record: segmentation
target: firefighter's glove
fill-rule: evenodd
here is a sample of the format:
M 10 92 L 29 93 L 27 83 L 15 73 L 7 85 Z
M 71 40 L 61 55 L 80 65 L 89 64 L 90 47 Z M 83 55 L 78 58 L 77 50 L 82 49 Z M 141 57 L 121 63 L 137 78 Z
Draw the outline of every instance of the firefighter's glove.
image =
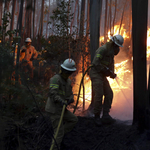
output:
M 74 102 L 74 99 L 72 98 L 70 99 L 69 99 L 67 103 L 68 105 Z
M 117 75 L 114 73 L 113 72 L 110 76 L 110 78 L 114 79 L 114 77 L 115 79 Z
M 106 76 L 110 76 L 112 74 L 109 68 L 105 67 L 100 71 Z
M 56 96 L 55 98 L 55 102 L 60 103 L 62 106 L 65 105 L 67 106 L 67 101 L 65 101 L 60 98 Z
M 62 100 L 61 103 L 62 106 L 66 105 L 67 106 L 68 105 L 66 101 Z

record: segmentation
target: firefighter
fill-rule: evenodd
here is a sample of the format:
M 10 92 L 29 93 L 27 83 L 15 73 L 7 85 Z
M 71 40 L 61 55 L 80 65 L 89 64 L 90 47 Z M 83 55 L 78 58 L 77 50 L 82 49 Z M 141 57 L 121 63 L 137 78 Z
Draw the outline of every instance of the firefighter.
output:
M 21 63 L 20 62 L 22 69 L 23 67 L 23 69 L 26 74 L 29 70 L 30 75 L 30 79 L 33 79 L 33 60 L 34 60 L 37 58 L 38 54 L 38 53 L 35 48 L 35 47 L 31 45 L 31 41 L 32 42 L 30 38 L 26 38 L 25 43 L 25 45 L 21 47 L 20 53 Z
M 106 77 L 108 77 L 108 76 L 113 79 L 117 76 L 116 75 L 114 72 L 114 56 L 118 54 L 120 50 L 119 46 L 120 47 L 123 47 L 124 38 L 120 35 L 116 35 L 111 37 L 110 41 L 105 44 L 97 49 L 93 60 L 92 63 L 93 66 L 90 71 L 90 77 L 92 82 L 94 93 L 94 114 L 95 116 L 94 120 L 96 124 L 96 125 L 100 126 L 103 124 L 110 124 L 115 122 L 115 118 L 114 120 L 109 114 L 110 111 L 113 98 L 113 92 L 110 86 L 109 82 Z M 102 111 L 102 118 L 100 118 L 100 115 Z M 104 99 L 103 101 L 103 97 L 104 95 Z
M 74 60 L 70 59 L 66 59 L 61 66 L 61 68 L 59 74 L 54 75 L 50 80 L 50 87 L 49 94 L 45 108 L 45 110 L 48 114 L 49 118 L 50 117 L 54 131 L 54 135 L 56 133 L 58 124 L 60 119 L 61 114 L 63 105 L 65 104 L 66 106 L 74 102 L 74 99 L 72 90 L 71 81 L 68 77 L 74 72 L 76 71 L 75 64 Z M 73 129 L 78 120 L 78 118 L 66 108 L 64 114 L 62 123 L 61 123 L 60 127 L 56 140 L 56 141 L 57 142 L 59 149 L 64 135 Z M 57 149 L 56 143 L 54 146 L 54 149 Z

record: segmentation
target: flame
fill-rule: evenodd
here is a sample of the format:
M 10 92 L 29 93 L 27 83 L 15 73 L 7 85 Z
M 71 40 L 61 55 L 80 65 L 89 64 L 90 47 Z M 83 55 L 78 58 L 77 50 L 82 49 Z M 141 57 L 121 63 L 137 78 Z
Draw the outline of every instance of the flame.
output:
M 149 59 L 150 57 L 150 27 L 147 32 L 147 59 Z
M 132 113 L 133 107 L 133 103 L 132 105 L 133 97 L 133 89 L 132 91 L 133 76 L 131 67 L 129 67 L 129 63 L 134 59 L 130 60 L 126 59 L 127 60 L 123 60 L 119 63 L 115 63 L 115 72 L 117 75 L 117 77 L 118 81 L 115 80 L 108 77 L 109 82 L 114 94 L 114 96 L 112 106 L 110 113 L 114 114 L 114 116 L 119 118 L 120 116 L 118 115 L 123 115 L 120 117 L 123 117 L 124 114 L 124 118 L 128 119 L 132 119 L 132 117 L 133 111 Z M 88 75 L 86 75 L 84 79 L 85 93 L 85 102 L 86 106 L 85 109 L 89 108 L 88 107 L 91 102 L 91 81 Z M 81 70 L 80 73 L 77 74 L 76 78 L 77 84 L 73 87 L 73 91 L 74 93 L 78 93 L 79 86 L 82 76 Z M 108 31 L 108 39 L 107 39 L 109 42 L 110 36 L 118 34 L 119 32 L 120 25 L 115 25 L 114 28 L 114 30 Z M 147 59 L 149 59 L 150 57 L 150 27 L 147 32 Z M 124 38 L 124 43 L 125 43 L 127 39 L 132 38 L 128 35 L 127 34 L 126 29 L 124 29 L 124 23 L 121 28 L 120 33 Z M 78 105 L 82 110 L 83 98 L 83 88 L 81 88 L 80 98 L 79 101 L 79 105 Z M 104 41 L 104 36 L 101 36 L 99 40 L 102 44 Z M 130 44 L 129 47 L 130 49 Z M 119 84 L 118 82 L 119 80 Z
M 119 28 L 120 29 L 120 33 L 124 38 L 124 39 L 131 38 L 127 35 L 126 30 L 125 28 L 124 30 L 124 26 L 126 25 L 122 24 L 121 29 L 120 28 L 120 25 L 115 25 L 114 28 L 111 28 L 111 31 L 108 31 L 108 36 L 107 34 L 108 38 L 107 41 L 109 41 L 111 36 L 119 34 Z M 101 36 L 99 40 L 100 42 L 104 42 L 104 36 Z

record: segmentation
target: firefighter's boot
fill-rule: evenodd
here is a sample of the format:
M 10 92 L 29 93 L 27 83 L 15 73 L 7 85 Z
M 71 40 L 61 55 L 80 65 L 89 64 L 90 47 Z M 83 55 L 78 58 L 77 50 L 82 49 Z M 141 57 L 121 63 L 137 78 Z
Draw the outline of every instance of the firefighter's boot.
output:
M 101 123 L 100 115 L 95 115 L 94 120 L 95 124 L 98 126 L 102 126 L 102 121 Z
M 116 122 L 116 120 L 112 118 L 109 114 L 109 112 L 103 112 L 103 116 L 102 116 L 101 120 L 103 124 L 114 124 L 112 123 Z

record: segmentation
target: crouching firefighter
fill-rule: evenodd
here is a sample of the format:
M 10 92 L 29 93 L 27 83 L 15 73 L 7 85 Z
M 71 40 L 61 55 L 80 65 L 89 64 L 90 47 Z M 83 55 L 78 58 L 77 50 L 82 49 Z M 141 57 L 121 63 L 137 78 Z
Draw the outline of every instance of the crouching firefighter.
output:
M 90 72 L 90 77 L 92 82 L 94 93 L 94 114 L 95 116 L 94 120 L 96 124 L 96 125 L 109 124 L 114 123 L 115 121 L 109 114 L 110 111 L 113 98 L 113 92 L 110 86 L 109 82 L 106 77 L 110 76 L 109 77 L 114 79 L 116 76 L 116 74 L 114 72 L 114 56 L 118 54 L 120 50 L 119 47 L 123 47 L 122 45 L 124 41 L 123 37 L 120 35 L 116 35 L 112 37 L 111 37 L 110 41 L 105 44 L 96 50 L 96 53 L 93 60 L 92 65 Z M 100 115 L 102 111 L 102 118 L 100 118 Z M 104 96 L 104 100 L 103 101 L 103 96 Z
M 61 68 L 59 74 L 54 75 L 50 80 L 50 84 L 49 95 L 45 108 L 45 110 L 48 114 L 51 120 L 54 131 L 54 135 L 56 134 L 57 128 L 60 119 L 63 106 L 66 105 L 66 106 L 74 102 L 74 98 L 72 90 L 71 81 L 68 77 L 74 72 L 76 71 L 75 64 L 74 60 L 70 59 L 66 59 L 61 66 Z M 51 143 L 54 144 L 53 150 L 57 149 L 57 146 L 60 148 L 61 143 L 64 135 L 72 130 L 73 128 L 76 124 L 78 120 L 78 118 L 66 108 L 65 109 L 62 121 L 56 138 L 56 143 L 53 141 L 55 143 Z M 57 143 L 57 145 L 55 144 Z

